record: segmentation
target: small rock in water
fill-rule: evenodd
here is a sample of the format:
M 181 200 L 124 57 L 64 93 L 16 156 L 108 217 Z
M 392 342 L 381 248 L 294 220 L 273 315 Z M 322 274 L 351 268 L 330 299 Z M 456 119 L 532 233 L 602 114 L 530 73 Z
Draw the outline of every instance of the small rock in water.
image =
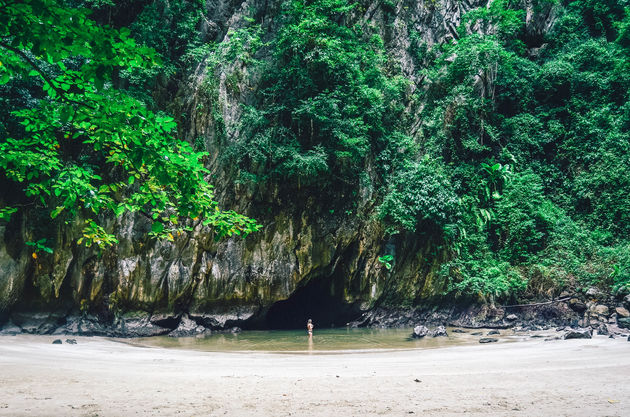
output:
M 77 344 L 77 343 L 76 339 L 66 339 L 66 343 L 71 344 Z
M 448 336 L 446 329 L 444 326 L 439 326 L 428 334 L 433 337 L 444 337 Z
M 421 325 L 417 325 L 419 326 L 414 327 L 412 335 L 413 338 L 421 338 L 427 335 L 429 331 L 428 327 Z
M 465 333 L 467 332 L 461 329 L 454 329 L 453 328 L 452 333 Z
M 487 335 L 500 335 L 500 332 L 497 330 L 492 330 L 488 332 Z
M 53 340 L 52 344 L 62 344 L 62 341 L 60 339 L 57 339 Z
M 489 343 L 498 342 L 498 339 L 494 338 L 481 338 L 479 341 L 479 343 L 486 344 L 484 343 Z
M 235 326 L 230 329 L 230 332 L 234 334 L 239 333 L 243 330 L 239 327 Z
M 592 330 L 590 329 L 571 329 L 565 334 L 563 338 L 566 340 L 571 339 L 591 339 L 592 337 Z
M 474 336 L 480 335 L 484 334 L 482 333 L 484 332 L 474 332 L 470 334 Z

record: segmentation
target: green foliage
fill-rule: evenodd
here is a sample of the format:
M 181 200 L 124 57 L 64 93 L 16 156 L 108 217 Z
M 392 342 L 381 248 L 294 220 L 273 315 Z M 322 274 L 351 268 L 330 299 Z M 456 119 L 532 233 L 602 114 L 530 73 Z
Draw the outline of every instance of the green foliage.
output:
M 0 220 L 7 220 L 7 222 L 16 211 L 17 213 L 17 208 L 13 207 L 2 207 L 4 208 L 0 208 Z
M 96 245 L 99 247 L 104 247 L 111 246 L 118 243 L 118 241 L 113 234 L 110 234 L 105 231 L 103 227 L 99 226 L 95 221 L 91 220 L 85 221 L 86 225 L 83 231 L 83 235 L 77 240 L 77 244 L 83 244 L 87 247 L 91 247 L 92 245 Z M 160 223 L 153 223 L 156 224 L 162 224 Z
M 219 211 L 211 187 L 204 179 L 209 174 L 202 164 L 206 153 L 194 151 L 190 145 L 173 137 L 176 124 L 170 116 L 148 110 L 144 103 L 111 86 L 112 74 L 119 67 L 144 69 L 153 67 L 160 62 L 153 50 L 139 46 L 126 29 L 118 31 L 99 26 L 89 19 L 87 10 L 62 8 L 55 0 L 31 0 L 4 5 L 0 25 L 0 85 L 15 79 L 29 79 L 40 98 L 31 106 L 17 109 L 12 112 L 22 128 L 4 132 L 0 144 L 0 168 L 7 179 L 21 184 L 26 198 L 50 213 L 51 218 L 68 222 L 79 215 L 87 220 L 79 243 L 103 247 L 116 243 L 116 239 L 96 223 L 97 215 L 108 211 L 118 217 L 127 212 L 138 212 L 163 226 L 156 235 L 173 240 L 173 234 L 191 230 L 190 218 L 214 227 L 218 237 L 255 231 L 259 228 L 254 221 L 230 211 Z M 3 213 L 13 210 L 5 207 Z
M 91 9 L 95 9 L 98 15 L 111 16 L 112 12 L 118 10 L 120 14 L 130 13 L 126 9 L 139 9 L 129 28 L 131 35 L 143 45 L 152 48 L 160 59 L 162 65 L 147 67 L 122 67 L 116 84 L 123 86 L 130 94 L 148 104 L 167 106 L 172 98 L 175 83 L 180 82 L 187 76 L 190 70 L 203 60 L 207 50 L 202 38 L 200 29 L 204 20 L 204 2 L 197 0 L 183 0 L 179 1 L 155 0 L 132 7 L 126 4 L 108 4 L 107 0 L 103 4 L 99 1 L 86 4 Z
M 33 253 L 36 254 L 41 251 L 45 252 L 50 254 L 53 253 L 53 249 L 47 246 L 47 239 L 43 238 L 35 242 L 29 241 L 25 242 L 25 245 L 29 246 L 33 248 Z
M 495 216 L 492 230 L 497 248 L 503 258 L 512 261 L 523 261 L 536 254 L 546 246 L 550 231 L 554 224 L 554 205 L 544 197 L 542 183 L 539 177 L 531 172 L 519 175 L 515 175 L 505 188 L 503 195 L 495 202 Z
M 378 209 L 379 218 L 383 219 L 390 227 L 390 232 L 405 230 L 416 232 L 424 229 L 435 230 L 446 230 L 456 222 L 457 218 L 459 202 L 457 197 L 441 163 L 426 157 L 419 161 L 394 173 L 390 180 L 386 195 Z
M 630 292 L 630 258 L 628 255 L 630 248 L 626 247 L 623 253 L 625 255 L 622 263 L 617 263 L 612 265 L 612 270 L 609 276 L 613 281 L 613 290 L 617 291 L 621 290 L 626 292 Z
M 481 31 L 485 35 L 493 35 L 507 44 L 514 50 L 521 50 L 525 45 L 518 37 L 524 31 L 525 15 L 525 10 L 511 7 L 511 0 L 496 0 L 489 3 L 488 7 L 481 7 L 472 10 L 464 15 L 461 23 L 458 28 L 458 32 L 461 37 L 465 37 L 473 32 Z
M 395 258 L 391 255 L 384 255 L 377 258 L 377 259 L 386 269 L 391 270 L 392 266 L 392 262 L 394 259 Z
M 358 182 L 358 175 L 368 155 L 377 150 L 379 139 L 395 131 L 400 122 L 400 104 L 405 84 L 400 78 L 386 76 L 384 69 L 386 59 L 381 38 L 365 32 L 351 22 L 351 17 L 356 5 L 343 0 L 317 0 L 312 2 L 286 1 L 279 34 L 270 45 L 274 61 L 264 69 L 259 105 L 246 108 L 239 140 L 233 147 L 232 153 L 241 168 L 261 181 L 286 179 L 303 186 L 326 183 L 337 177 L 354 188 Z
M 462 19 L 458 41 L 423 52 L 423 56 L 437 56 L 425 70 L 427 87 L 420 98 L 427 103 L 423 110 L 423 152 L 433 157 L 440 156 L 446 161 L 447 173 L 461 201 L 462 213 L 457 228 L 464 231 L 453 244 L 453 259 L 443 267 L 442 276 L 451 282 L 450 291 L 457 294 L 507 295 L 564 285 L 594 284 L 623 286 L 626 281 L 623 252 L 630 234 L 630 209 L 627 196 L 630 192 L 629 161 L 630 128 L 627 23 L 627 2 L 612 0 L 603 2 L 586 0 L 555 6 L 558 18 L 544 42 L 548 43 L 539 54 L 526 53 L 536 39 L 529 37 L 524 25 L 524 11 L 511 1 L 493 1 L 490 6 L 473 10 Z M 534 5 L 534 13 L 552 6 L 543 3 Z
M 459 254 L 452 260 L 442 264 L 439 275 L 443 279 L 449 281 L 447 293 L 457 296 L 475 297 L 481 300 L 490 301 L 498 299 L 516 296 L 523 293 L 527 287 L 528 280 L 520 274 L 518 269 L 506 261 L 501 260 L 494 256 L 486 241 L 486 237 L 481 233 L 470 233 L 461 239 L 459 245 Z

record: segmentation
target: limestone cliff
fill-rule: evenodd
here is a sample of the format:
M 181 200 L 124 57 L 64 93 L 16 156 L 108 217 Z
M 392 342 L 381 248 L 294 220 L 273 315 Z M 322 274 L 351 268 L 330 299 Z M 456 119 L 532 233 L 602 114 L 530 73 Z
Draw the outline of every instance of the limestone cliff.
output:
M 60 326 L 71 332 L 98 333 L 96 323 L 106 323 L 126 335 L 130 327 L 147 329 L 144 334 L 162 334 L 176 327 L 184 314 L 205 328 L 227 328 L 234 325 L 254 327 L 299 327 L 310 316 L 321 325 L 341 324 L 376 306 L 412 306 L 437 300 L 447 284 L 434 279 L 435 271 L 448 254 L 435 242 L 422 240 L 413 235 L 399 235 L 388 239 L 374 215 L 377 197 L 369 186 L 361 189 L 358 205 L 349 212 L 332 212 L 314 197 L 283 195 L 274 189 L 253 189 L 234 183 L 233 170 L 221 157 L 223 147 L 236 133 L 242 103 L 246 103 L 257 81 L 245 65 L 210 75 L 202 63 L 179 92 L 172 106 L 180 122 L 182 138 L 193 141 L 201 139 L 212 157 L 207 161 L 219 200 L 225 206 L 256 218 L 265 228 L 253 235 L 216 242 L 209 231 L 198 227 L 191 236 L 178 236 L 174 243 L 147 238 L 150 225 L 144 218 L 128 216 L 109 220 L 121 243 L 102 252 L 78 246 L 70 237 L 79 224 L 60 228 L 24 209 L 0 230 L 0 323 L 9 320 L 27 330 L 43 332 L 53 331 Z M 457 36 L 455 29 L 463 13 L 486 2 L 482 0 L 423 0 L 416 2 L 365 2 L 356 21 L 375 24 L 385 41 L 388 52 L 414 87 L 420 63 L 409 53 L 411 30 L 430 46 Z M 207 1 L 208 19 L 200 29 L 207 37 L 221 40 L 231 28 L 241 27 L 243 17 L 253 9 L 260 18 L 267 33 L 273 34 L 278 2 L 254 0 L 242 2 Z M 53 253 L 33 257 L 24 243 L 43 230 L 54 237 Z M 536 36 L 545 31 L 553 18 L 551 11 L 532 12 L 528 14 L 528 29 Z M 388 253 L 394 256 L 393 269 L 387 269 L 377 258 Z M 217 76 L 216 90 L 209 91 L 204 85 L 210 76 Z M 218 135 L 216 111 L 220 114 L 227 135 Z M 236 87 L 227 84 L 236 71 L 241 75 Z M 409 102 L 411 115 L 422 103 Z M 68 316 L 82 317 L 79 321 L 66 322 Z

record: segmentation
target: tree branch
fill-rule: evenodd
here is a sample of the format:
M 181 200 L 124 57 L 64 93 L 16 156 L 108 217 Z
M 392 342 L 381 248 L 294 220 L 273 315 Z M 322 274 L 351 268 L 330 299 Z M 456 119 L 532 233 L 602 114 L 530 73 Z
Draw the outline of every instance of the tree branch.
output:
M 62 89 L 54 84 L 54 80 L 39 67 L 36 62 L 32 59 L 23 51 L 19 49 L 13 47 L 9 45 L 4 41 L 0 41 L 0 46 L 14 53 L 19 56 L 30 65 L 33 69 L 39 73 L 39 74 L 50 87 L 54 89 L 56 93 L 60 96 L 63 101 L 70 103 L 79 105 L 88 108 L 92 110 L 96 110 L 96 108 L 84 102 L 79 101 L 71 99 L 66 96 L 66 92 Z
M 572 297 L 567 297 L 559 299 L 558 299 L 545 302 L 536 303 L 524 304 L 501 306 L 503 308 L 509 308 L 526 307 L 544 305 L 560 302 L 562 302 L 570 299 Z

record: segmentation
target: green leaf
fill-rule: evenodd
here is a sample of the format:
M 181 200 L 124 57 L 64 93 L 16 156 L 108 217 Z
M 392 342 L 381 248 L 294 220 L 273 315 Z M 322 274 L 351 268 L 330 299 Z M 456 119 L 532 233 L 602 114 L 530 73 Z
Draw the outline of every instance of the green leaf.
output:
M 52 219 L 56 218 L 65 208 L 64 206 L 58 206 L 52 211 L 50 216 L 51 216 Z
M 154 222 L 152 225 L 152 232 L 157 234 L 161 233 L 164 229 L 164 225 L 162 223 L 158 222 Z
M 71 118 L 74 113 L 74 111 L 71 106 L 66 106 L 61 109 L 60 115 L 60 119 L 62 123 L 66 123 Z

